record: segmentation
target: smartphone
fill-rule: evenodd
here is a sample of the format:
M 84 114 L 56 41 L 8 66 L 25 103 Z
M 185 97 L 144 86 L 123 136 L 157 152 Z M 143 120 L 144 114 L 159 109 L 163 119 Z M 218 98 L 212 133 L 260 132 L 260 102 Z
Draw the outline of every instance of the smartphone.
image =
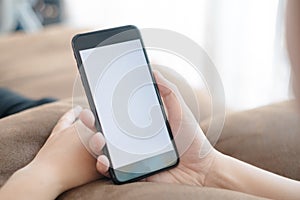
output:
M 103 133 L 106 140 L 106 144 L 103 151 L 108 157 L 110 162 L 109 173 L 114 183 L 119 184 L 135 181 L 176 166 L 179 162 L 179 156 L 173 138 L 171 130 L 159 91 L 153 75 L 139 30 L 135 26 L 130 25 L 120 27 L 75 35 L 72 40 L 72 46 L 80 75 L 90 107 L 96 118 L 95 126 L 99 132 Z

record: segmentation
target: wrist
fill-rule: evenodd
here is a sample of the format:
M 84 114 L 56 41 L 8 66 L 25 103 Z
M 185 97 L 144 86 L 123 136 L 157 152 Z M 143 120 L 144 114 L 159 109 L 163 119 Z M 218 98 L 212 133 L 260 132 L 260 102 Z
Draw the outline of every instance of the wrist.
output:
M 46 166 L 42 166 L 44 167 L 38 166 L 38 167 L 31 163 L 23 168 L 22 168 L 14 173 L 12 177 L 12 181 L 18 184 L 23 185 L 23 190 L 25 194 L 34 195 L 34 197 L 40 197 L 44 199 L 46 199 L 45 197 L 49 198 L 54 199 L 60 194 L 64 191 L 63 185 L 61 183 L 58 176 L 56 175 L 54 171 L 52 171 Z
M 215 151 L 214 155 L 211 161 L 210 166 L 206 174 L 205 175 L 203 183 L 203 186 L 208 187 L 225 188 L 224 181 L 223 177 L 225 172 L 225 166 L 229 165 L 227 164 L 228 160 L 227 158 L 228 156 L 218 151 Z
M 198 158 L 198 160 L 194 165 L 192 168 L 195 170 L 192 170 L 196 173 L 194 177 L 196 177 L 196 181 L 197 185 L 204 187 L 206 186 L 211 187 L 211 177 L 214 177 L 215 170 L 219 168 L 217 165 L 219 165 L 219 161 L 224 155 L 216 150 L 215 149 L 211 149 L 209 153 L 203 157 L 203 156 Z

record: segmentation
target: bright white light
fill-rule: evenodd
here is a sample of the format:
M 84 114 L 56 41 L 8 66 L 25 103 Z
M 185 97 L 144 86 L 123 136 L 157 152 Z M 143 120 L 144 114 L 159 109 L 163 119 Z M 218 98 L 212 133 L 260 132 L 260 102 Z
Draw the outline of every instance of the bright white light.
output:
M 141 28 L 162 28 L 176 31 L 189 37 L 205 49 L 217 68 L 222 79 L 225 91 L 227 106 L 236 110 L 252 108 L 277 101 L 288 99 L 289 70 L 285 61 L 280 61 L 274 63 L 274 43 L 283 38 L 275 38 L 278 0 L 228 0 L 224 1 L 220 0 L 188 0 L 184 1 L 180 0 L 164 1 L 160 0 L 144 1 L 137 0 L 121 1 L 112 0 L 108 1 L 88 0 L 64 0 L 66 11 L 66 23 L 72 26 L 99 29 L 129 24 L 133 24 Z M 165 60 L 167 66 L 171 66 L 177 71 L 189 80 L 192 85 L 198 85 L 201 80 L 197 82 L 197 77 L 193 77 L 194 72 L 187 70 L 182 70 L 185 64 L 175 58 L 166 59 L 169 55 L 160 55 L 160 61 Z M 280 67 L 278 62 L 282 64 Z

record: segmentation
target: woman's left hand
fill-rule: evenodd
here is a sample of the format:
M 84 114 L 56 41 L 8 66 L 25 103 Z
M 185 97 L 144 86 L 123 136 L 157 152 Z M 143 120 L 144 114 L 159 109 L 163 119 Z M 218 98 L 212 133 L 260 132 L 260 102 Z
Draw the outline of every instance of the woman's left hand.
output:
M 84 145 L 82 140 L 90 144 L 97 155 L 100 155 L 105 142 L 104 137 L 99 133 L 95 133 L 94 122 L 94 116 L 90 110 L 84 110 L 80 107 L 76 107 L 65 114 L 60 119 L 47 140 L 34 159 L 30 163 L 13 174 L 11 178 L 7 182 L 1 189 L 0 193 L 0 197 L 7 197 L 4 199 L 53 199 L 66 190 L 73 188 L 98 179 L 102 176 L 95 167 L 97 161 Z
M 99 133 L 95 133 L 94 126 L 94 116 L 90 110 L 82 110 L 81 107 L 76 107 L 63 115 L 54 128 L 51 134 L 32 162 L 27 167 L 37 168 L 52 176 L 59 178 L 59 181 L 62 186 L 62 191 L 81 185 L 100 178 L 101 176 L 97 171 L 95 167 L 96 163 L 96 160 L 86 148 L 80 138 L 79 134 L 88 135 L 91 142 L 97 142 L 97 144 L 90 144 L 96 147 L 99 154 L 105 143 L 104 137 Z M 91 138 L 95 138 L 92 141 Z

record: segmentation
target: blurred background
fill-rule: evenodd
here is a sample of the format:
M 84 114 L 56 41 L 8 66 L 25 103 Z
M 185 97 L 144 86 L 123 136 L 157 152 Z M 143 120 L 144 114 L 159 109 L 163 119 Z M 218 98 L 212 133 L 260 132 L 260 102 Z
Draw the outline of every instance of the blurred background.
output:
M 136 25 L 140 28 L 159 28 L 168 29 L 183 34 L 196 42 L 203 48 L 214 63 L 221 77 L 225 91 L 227 107 L 233 110 L 242 110 L 256 107 L 292 98 L 290 68 L 286 51 L 284 27 L 285 23 L 285 0 L 195 0 L 162 0 L 142 1 L 137 0 L 119 1 L 113 0 L 107 1 L 98 0 L 0 0 L 0 34 L 9 35 L 19 31 L 28 34 L 38 33 L 48 26 L 65 26 L 77 29 L 101 29 L 130 24 Z M 191 79 L 191 84 L 200 85 L 201 80 L 194 80 L 192 74 L 175 65 L 174 69 Z

